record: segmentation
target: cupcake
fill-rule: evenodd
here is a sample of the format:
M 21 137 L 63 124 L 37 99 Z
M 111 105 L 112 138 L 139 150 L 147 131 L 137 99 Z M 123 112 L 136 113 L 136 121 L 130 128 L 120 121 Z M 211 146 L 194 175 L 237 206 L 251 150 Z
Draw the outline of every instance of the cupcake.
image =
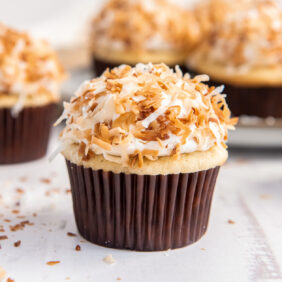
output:
M 101 77 L 83 83 L 70 102 L 64 104 L 64 111 L 59 121 L 66 119 L 66 125 L 60 136 L 62 143 L 62 152 L 66 160 L 71 186 L 76 224 L 81 235 L 86 239 L 99 245 L 115 248 L 148 251 L 164 250 L 178 248 L 194 243 L 202 237 L 207 228 L 213 192 L 219 168 L 227 160 L 227 152 L 225 143 L 227 139 L 227 129 L 233 129 L 237 119 L 230 117 L 230 112 L 221 93 L 222 88 L 209 87 L 201 81 L 209 80 L 206 74 L 190 78 L 188 74 L 183 75 L 178 67 L 175 72 L 164 64 L 140 64 L 132 67 L 125 65 L 104 72 Z
M 276 2 L 269 0 L 264 0 L 260 1 L 240 1 L 245 4 L 239 8 L 234 3 L 227 0 L 229 12 L 223 18 L 215 20 L 213 27 L 201 41 L 188 59 L 188 68 L 195 73 L 206 73 L 210 76 L 213 83 L 225 83 L 228 96 L 228 103 L 234 115 L 246 115 L 264 118 L 271 116 L 277 118 L 282 118 L 282 45 L 282 11 Z
M 146 63 L 165 63 L 170 66 L 180 65 L 184 67 L 187 54 L 199 37 L 199 31 L 197 23 L 192 13 L 164 0 L 110 0 L 92 22 L 91 33 L 90 48 L 93 59 L 93 64 L 96 75 L 100 75 L 108 67 L 112 68 L 122 64 L 128 64 L 132 66 L 139 62 Z
M 29 161 L 37 159 L 45 155 L 47 148 L 49 132 L 51 125 L 54 120 L 54 111 L 59 100 L 59 92 L 60 86 L 65 74 L 54 52 L 46 41 L 31 38 L 28 34 L 14 30 L 0 23 L 0 164 L 8 164 Z

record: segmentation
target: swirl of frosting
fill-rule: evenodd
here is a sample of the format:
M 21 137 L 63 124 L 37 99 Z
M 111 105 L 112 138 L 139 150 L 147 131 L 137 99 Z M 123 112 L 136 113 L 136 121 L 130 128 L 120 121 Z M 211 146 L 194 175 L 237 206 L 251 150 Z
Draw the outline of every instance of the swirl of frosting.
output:
M 55 53 L 47 42 L 43 40 L 31 38 L 27 33 L 17 31 L 6 26 L 0 23 L 0 96 L 15 96 L 19 98 L 15 107 L 17 112 L 20 111 L 25 99 L 40 95 L 44 95 L 51 101 L 57 101 L 59 97 L 59 92 L 62 81 L 65 77 L 65 73 Z
M 111 48 L 115 50 L 132 50 L 136 51 L 145 50 L 172 50 L 176 49 L 187 50 L 188 46 L 196 42 L 199 36 L 199 29 L 195 17 L 191 11 L 187 11 L 165 0 L 111 0 L 106 4 L 98 15 L 93 19 L 92 28 L 91 44 L 94 50 L 97 48 Z
M 204 19 L 201 21 L 204 29 L 209 31 L 193 54 L 189 59 L 189 64 L 193 66 L 198 64 L 198 61 L 207 61 L 229 66 L 229 71 L 238 70 L 246 71 L 254 67 L 282 66 L 282 10 L 278 3 L 274 0 L 241 0 L 237 1 L 221 0 L 211 0 L 205 5 L 200 6 L 203 11 L 201 12 L 198 7 L 199 18 Z M 225 13 L 219 12 L 219 8 L 225 10 Z M 217 8 L 214 12 L 208 10 Z
M 138 64 L 133 68 L 127 65 L 123 65 L 110 71 L 106 70 L 101 77 L 83 83 L 69 103 L 64 103 L 64 111 L 57 124 L 66 118 L 66 126 L 60 136 L 64 148 L 74 144 L 79 145 L 79 154 L 82 159 L 90 158 L 92 154 L 101 155 L 107 160 L 128 166 L 137 161 L 142 167 L 143 157 L 154 160 L 162 156 L 172 156 L 176 157 L 180 154 L 207 150 L 215 145 L 224 146 L 227 139 L 227 129 L 233 129 L 237 121 L 237 118 L 230 118 L 230 112 L 225 102 L 224 95 L 220 94 L 224 87 L 210 87 L 201 82 L 209 80 L 207 75 L 200 75 L 192 78 L 187 74 L 183 75 L 177 66 L 175 72 L 164 64 L 155 65 L 151 64 Z

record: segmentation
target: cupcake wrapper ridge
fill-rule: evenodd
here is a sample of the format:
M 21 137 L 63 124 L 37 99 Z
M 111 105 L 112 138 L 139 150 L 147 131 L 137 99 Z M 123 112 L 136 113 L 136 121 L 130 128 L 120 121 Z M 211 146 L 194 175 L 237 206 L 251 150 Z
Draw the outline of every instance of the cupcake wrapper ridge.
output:
M 77 226 L 80 233 L 87 240 L 99 245 L 114 248 L 144 251 L 156 251 L 179 248 L 194 243 L 202 237 L 207 229 L 212 198 L 219 167 L 200 172 L 165 175 L 142 175 L 106 172 L 83 167 L 66 160 L 72 191 L 74 213 Z
M 225 90 L 227 94 L 227 102 L 234 116 L 239 116 L 244 115 L 255 116 L 263 118 L 271 117 L 278 118 L 282 118 L 282 87 L 261 87 L 257 88 L 245 87 L 239 87 L 228 85 L 226 85 Z

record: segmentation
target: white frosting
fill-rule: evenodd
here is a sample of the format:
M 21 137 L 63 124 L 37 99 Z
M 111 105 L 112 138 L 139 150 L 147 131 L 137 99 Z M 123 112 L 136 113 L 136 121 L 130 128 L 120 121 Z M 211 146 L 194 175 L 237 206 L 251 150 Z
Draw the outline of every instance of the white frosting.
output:
M 274 66 L 282 64 L 282 9 L 275 0 L 245 1 L 240 1 L 241 5 L 238 9 L 238 3 L 226 0 L 221 2 L 229 4 L 226 15 L 222 15 L 222 21 L 215 22 L 209 35 L 205 36 L 193 55 L 188 58 L 189 64 L 197 67 L 198 61 L 202 61 L 209 60 L 209 61 L 226 65 L 228 72 L 247 72 L 250 68 L 258 66 Z
M 28 34 L 11 29 L 1 24 L 0 25 L 0 93 L 7 95 L 14 95 L 19 97 L 18 102 L 13 109 L 13 113 L 16 114 L 20 111 L 27 96 L 39 95 L 41 94 L 50 96 L 50 100 L 58 100 L 61 83 L 65 75 L 54 52 L 46 41 L 38 39 L 31 38 Z
M 112 50 L 120 51 L 128 49 L 129 44 L 132 49 L 135 47 L 149 51 L 168 50 L 174 50 L 176 46 L 175 41 L 180 41 L 171 37 L 175 36 L 184 36 L 184 29 L 180 33 L 178 25 L 186 25 L 183 21 L 190 17 L 192 22 L 192 15 L 184 15 L 184 11 L 176 5 L 172 5 L 169 1 L 163 0 L 126 0 L 121 4 L 119 0 L 110 0 L 97 16 L 93 23 L 93 37 L 92 44 L 98 48 L 109 48 Z M 120 36 L 123 31 L 127 36 Z
M 65 111 L 59 121 L 66 119 L 66 127 L 60 136 L 64 145 L 85 143 L 85 154 L 90 150 L 96 154 L 102 154 L 107 160 L 124 163 L 130 155 L 147 150 L 157 150 L 157 156 L 170 156 L 178 144 L 180 153 L 190 153 L 196 151 L 206 151 L 216 144 L 221 146 L 226 138 L 227 128 L 233 128 L 228 122 L 229 117 L 226 121 L 220 120 L 211 104 L 211 96 L 220 95 L 218 91 L 223 88 L 216 88 L 207 95 L 209 87 L 199 82 L 201 78 L 205 80 L 207 76 L 200 76 L 193 81 L 179 73 L 175 73 L 165 65 L 139 64 L 132 68 L 123 77 L 109 79 L 105 73 L 99 78 L 84 82 L 76 93 L 76 98 L 64 104 Z M 176 134 L 169 132 L 167 137 L 162 140 L 145 140 L 138 137 L 135 133 L 139 128 L 143 131 L 152 126 L 152 122 L 157 121 L 159 117 L 164 117 L 173 106 L 179 106 L 180 110 L 177 119 L 186 119 L 193 110 L 204 111 L 207 119 L 213 119 L 202 126 L 196 122 L 186 123 L 185 128 L 190 132 L 183 141 L 184 130 Z M 137 121 L 130 124 L 127 131 L 120 127 L 110 128 L 123 114 L 134 112 L 135 107 L 141 103 L 150 102 L 148 94 L 144 89 L 150 84 L 149 90 L 155 91 L 159 93 L 160 104 L 154 111 L 141 120 L 136 112 Z M 112 142 L 110 149 L 106 149 L 102 146 L 89 141 L 95 134 L 95 126 L 100 123 L 108 125 L 110 133 L 121 132 L 128 142 Z M 107 90 L 107 83 L 122 85 L 122 89 L 118 91 Z M 126 106 L 122 114 L 117 111 L 117 105 L 120 105 L 119 99 L 124 99 Z M 114 71 L 119 75 L 127 66 L 121 66 Z M 163 83 L 168 87 L 161 90 L 159 82 Z M 94 110 L 90 110 L 95 102 L 97 104 Z M 101 93 L 105 95 L 94 98 Z M 90 101 L 87 97 L 91 96 Z

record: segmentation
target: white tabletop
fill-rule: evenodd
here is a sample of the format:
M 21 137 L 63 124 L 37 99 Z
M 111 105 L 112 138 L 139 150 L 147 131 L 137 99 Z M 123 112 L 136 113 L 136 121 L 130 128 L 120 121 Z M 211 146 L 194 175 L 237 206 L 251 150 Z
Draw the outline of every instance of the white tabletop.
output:
M 282 152 L 244 154 L 236 151 L 231 154 L 229 162 L 221 169 L 216 187 L 209 227 L 206 235 L 197 243 L 182 249 L 163 252 L 146 253 L 109 249 L 86 242 L 81 236 L 69 237 L 66 232 L 77 233 L 73 215 L 70 188 L 64 160 L 60 155 L 51 163 L 45 158 L 41 160 L 20 165 L 0 166 L 0 232 L 2 226 L 5 231 L 0 233 L 0 236 L 7 235 L 8 239 L 0 241 L 0 267 L 7 272 L 4 281 L 9 277 L 17 282 L 22 281 L 32 282 L 47 281 L 126 281 L 130 282 L 159 281 L 165 282 L 176 281 L 210 282 L 227 281 L 241 282 L 248 281 L 282 281 L 281 269 L 282 261 Z M 32 225 L 27 224 L 20 230 L 11 232 L 10 227 L 28 219 Z M 116 261 L 116 264 L 107 264 L 102 259 L 111 254 Z M 49 153 L 55 149 L 57 144 L 54 132 L 51 142 Z M 46 265 L 50 261 L 60 261 L 55 265 Z M 19 239 L 21 243 L 19 247 L 13 246 Z M 80 245 L 81 251 L 75 251 L 76 245 Z

